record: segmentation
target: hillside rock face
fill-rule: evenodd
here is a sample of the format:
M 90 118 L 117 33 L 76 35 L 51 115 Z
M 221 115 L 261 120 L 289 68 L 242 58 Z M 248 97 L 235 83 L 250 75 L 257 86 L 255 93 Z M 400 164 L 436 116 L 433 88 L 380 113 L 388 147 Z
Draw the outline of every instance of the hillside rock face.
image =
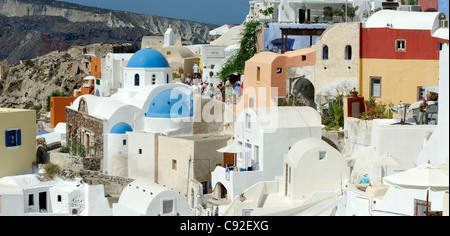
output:
M 4 72 L 1 80 L 0 78 L 0 107 L 20 108 L 27 109 L 33 109 L 37 111 L 38 116 L 45 115 L 48 107 L 47 98 L 53 92 L 65 92 L 72 96 L 75 90 L 83 86 L 84 78 L 90 75 L 91 67 L 91 56 L 103 57 L 110 52 L 134 52 L 138 49 L 131 45 L 127 44 L 114 46 L 110 44 L 92 44 L 94 45 L 78 46 L 73 47 L 66 51 L 55 51 L 33 59 L 28 59 Z
M 183 20 L 180 20 L 150 15 L 146 15 L 81 6 L 79 5 L 51 0 L 0 0 L 0 60 L 7 59 L 10 64 L 16 64 L 21 60 L 33 58 L 55 50 L 65 51 L 72 46 L 83 44 L 84 45 L 103 42 L 104 43 L 129 43 L 139 46 L 143 36 L 163 35 L 170 24 L 175 35 L 180 35 L 183 41 L 189 41 L 195 43 L 204 43 L 208 42 L 209 31 L 218 26 Z

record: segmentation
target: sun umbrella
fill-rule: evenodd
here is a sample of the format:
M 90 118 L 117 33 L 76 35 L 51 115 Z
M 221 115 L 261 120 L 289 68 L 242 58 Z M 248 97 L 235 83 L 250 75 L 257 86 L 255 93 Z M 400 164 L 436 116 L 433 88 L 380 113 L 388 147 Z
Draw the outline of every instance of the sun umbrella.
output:
M 251 150 L 240 145 L 236 143 L 233 143 L 233 144 L 222 148 L 215 151 L 217 151 L 223 153 L 234 153 L 234 159 L 236 159 L 236 152 L 237 153 L 242 153 L 251 151 Z M 235 166 L 236 164 L 236 160 L 235 161 Z
M 435 191 L 444 191 L 449 189 L 449 174 L 448 170 L 440 169 L 439 167 L 431 165 L 428 160 L 428 164 L 423 165 L 400 173 L 388 176 L 383 178 L 383 182 L 388 185 L 400 188 L 414 189 L 418 189 L 427 190 L 427 215 L 428 213 L 428 198 L 430 190 Z

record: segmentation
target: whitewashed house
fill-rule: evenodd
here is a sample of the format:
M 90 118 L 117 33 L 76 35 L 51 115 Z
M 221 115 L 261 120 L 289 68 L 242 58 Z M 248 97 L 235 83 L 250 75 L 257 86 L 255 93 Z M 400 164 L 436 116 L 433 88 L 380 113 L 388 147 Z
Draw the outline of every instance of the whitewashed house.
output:
M 107 199 L 105 197 L 103 185 L 89 185 L 84 183 L 80 180 L 72 181 L 53 180 L 49 181 L 40 181 L 37 175 L 31 174 L 30 175 L 8 176 L 0 179 L 0 216 L 16 216 L 39 215 L 70 215 L 93 216 L 111 216 L 112 212 Z
M 283 157 L 297 141 L 307 138 L 321 138 L 321 118 L 317 111 L 309 107 L 292 107 L 251 108 L 245 109 L 240 113 L 235 124 L 234 137 L 234 142 L 248 150 L 246 153 L 237 154 L 236 162 L 228 163 L 234 168 L 230 171 L 226 166 L 217 166 L 212 175 L 212 186 L 217 189 L 225 187 L 229 199 L 233 199 L 241 192 L 260 181 L 269 181 L 274 180 L 275 176 L 280 176 L 283 172 Z
M 318 138 L 305 138 L 295 143 L 286 155 L 285 153 L 282 163 L 283 167 L 283 174 L 270 181 L 259 182 L 243 192 L 246 199 L 242 201 L 237 196 L 223 214 L 225 216 L 243 216 L 247 215 L 256 216 L 284 216 L 297 215 L 301 216 L 324 215 L 337 215 L 342 208 L 345 198 L 343 195 L 343 190 L 349 178 L 350 170 L 342 154 L 324 141 Z
M 186 199 L 178 193 L 165 187 L 150 181 L 140 179 L 132 182 L 124 188 L 119 199 L 118 203 L 113 204 L 113 215 L 116 216 L 193 216 L 194 212 L 189 206 Z
M 115 93 L 118 89 L 122 87 L 123 79 L 123 67 L 127 65 L 130 59 L 134 54 L 132 53 L 108 53 L 105 57 L 101 59 L 101 73 L 102 77 L 100 80 L 96 80 L 95 89 L 95 94 L 101 97 L 106 97 L 111 95 Z

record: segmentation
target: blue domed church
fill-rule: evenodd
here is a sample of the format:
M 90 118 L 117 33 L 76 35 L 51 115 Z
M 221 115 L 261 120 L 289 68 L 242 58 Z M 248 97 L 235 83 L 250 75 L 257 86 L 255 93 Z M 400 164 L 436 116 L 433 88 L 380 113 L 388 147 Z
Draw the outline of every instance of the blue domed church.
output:
M 149 158 L 153 158 L 157 146 L 150 144 L 158 135 L 173 136 L 188 136 L 193 135 L 193 100 L 191 87 L 180 83 L 172 83 L 173 68 L 169 66 L 167 59 L 157 50 L 147 47 L 136 52 L 130 59 L 128 63 L 123 69 L 123 79 L 121 88 L 109 97 L 99 97 L 91 95 L 83 95 L 76 99 L 68 109 L 71 117 L 66 120 L 70 131 L 66 140 L 76 140 L 87 148 L 91 147 L 86 156 L 100 159 L 103 172 L 114 175 L 127 176 L 133 176 L 134 172 L 128 170 L 128 163 L 139 163 L 133 158 L 142 158 L 143 155 Z M 132 171 L 144 166 L 141 162 L 140 166 L 131 166 Z M 150 159 L 146 159 L 150 166 L 155 162 Z
M 155 85 L 168 84 L 172 82 L 172 78 L 173 68 L 169 66 L 167 59 L 159 52 L 149 47 L 140 50 L 133 55 L 127 65 L 124 69 L 124 75 L 123 88 L 132 90 L 151 85 Z

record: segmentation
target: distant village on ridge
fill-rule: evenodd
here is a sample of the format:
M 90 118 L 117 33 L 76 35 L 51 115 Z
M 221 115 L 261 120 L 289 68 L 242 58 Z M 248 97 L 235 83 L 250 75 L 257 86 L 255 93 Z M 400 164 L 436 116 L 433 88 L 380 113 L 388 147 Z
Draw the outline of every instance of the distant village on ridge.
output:
M 0 155 L 0 216 L 449 216 L 449 4 L 448 0 L 248 0 L 248 14 L 239 25 L 216 25 L 109 10 L 53 1 L 0 0 Z M 266 230 L 271 226 L 255 222 L 257 230 Z M 198 229 L 202 224 L 191 229 L 188 222 L 181 225 L 182 230 Z M 213 223 L 202 230 L 213 231 Z

